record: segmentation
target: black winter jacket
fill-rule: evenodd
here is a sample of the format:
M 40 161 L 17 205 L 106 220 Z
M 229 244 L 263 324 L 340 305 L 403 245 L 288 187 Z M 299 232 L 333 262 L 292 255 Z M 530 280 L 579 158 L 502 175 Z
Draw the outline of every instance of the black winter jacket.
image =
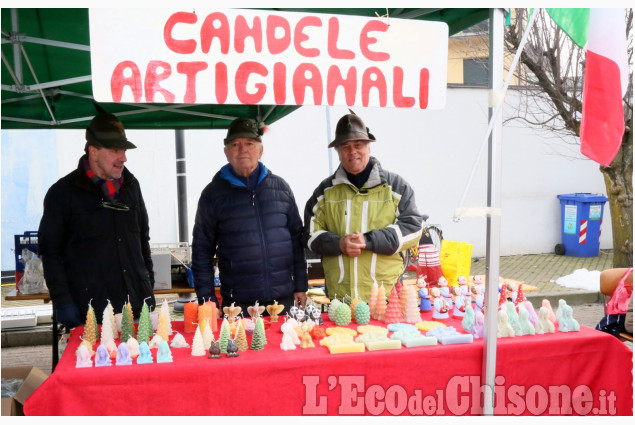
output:
M 120 191 L 120 202 L 129 206 L 130 211 L 117 211 L 100 206 L 104 198 L 101 190 L 86 176 L 80 161 L 78 168 L 56 182 L 47 192 L 44 202 L 44 210 L 38 233 L 38 250 L 43 262 L 45 280 L 55 307 L 58 308 L 71 302 L 75 303 L 84 321 L 90 302 L 100 323 L 109 299 L 116 313 L 120 313 L 126 301 L 130 300 L 135 316 L 139 315 L 144 299 L 151 307 L 155 304 L 153 294 L 154 276 L 149 241 L 148 217 L 138 181 L 125 167 L 123 173 L 124 181 Z
M 294 197 L 288 184 L 280 177 L 271 173 L 261 164 L 261 171 L 255 190 L 251 190 L 231 172 L 231 165 L 227 164 L 214 177 L 211 183 L 203 190 L 199 200 L 193 232 L 192 253 L 192 268 L 196 290 L 199 302 L 210 299 L 217 302 L 214 290 L 214 255 L 218 258 L 222 298 L 240 303 L 249 303 L 276 300 L 294 293 L 306 291 L 308 286 L 306 263 L 301 243 L 302 223 Z

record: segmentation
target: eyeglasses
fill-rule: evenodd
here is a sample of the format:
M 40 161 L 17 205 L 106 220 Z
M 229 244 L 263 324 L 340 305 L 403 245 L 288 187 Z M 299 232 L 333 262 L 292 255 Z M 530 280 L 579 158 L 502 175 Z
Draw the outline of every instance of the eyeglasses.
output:
M 125 204 L 121 202 L 102 201 L 101 206 L 105 208 L 114 210 L 118 211 L 122 211 L 126 212 L 130 210 L 130 207 Z

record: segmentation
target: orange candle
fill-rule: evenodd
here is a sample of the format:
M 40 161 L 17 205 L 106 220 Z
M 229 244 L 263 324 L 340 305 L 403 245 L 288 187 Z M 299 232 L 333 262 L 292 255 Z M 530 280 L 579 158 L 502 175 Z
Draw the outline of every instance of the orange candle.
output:
M 204 330 L 204 321 L 207 320 L 210 325 L 210 329 L 211 327 L 211 318 L 212 310 L 210 306 L 205 303 L 205 304 L 198 306 L 198 319 L 199 327 Z
M 197 327 L 198 305 L 191 301 L 184 305 L 184 332 L 189 333 L 193 333 L 196 331 Z
M 211 329 L 214 333 L 218 331 L 218 319 L 217 321 L 218 315 L 217 310 L 216 303 L 211 301 L 208 301 L 204 303 L 207 305 L 211 308 L 211 318 L 209 322 L 210 324 Z

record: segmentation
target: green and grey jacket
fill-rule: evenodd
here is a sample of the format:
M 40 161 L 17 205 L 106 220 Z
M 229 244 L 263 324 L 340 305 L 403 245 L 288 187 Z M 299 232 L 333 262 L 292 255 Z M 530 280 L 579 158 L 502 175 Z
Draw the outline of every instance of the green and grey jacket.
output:
M 367 182 L 360 190 L 348 180 L 345 170 L 340 166 L 333 175 L 322 181 L 306 204 L 304 215 L 303 243 L 309 250 L 322 256 L 322 263 L 324 270 L 328 296 L 341 298 L 346 295 L 368 301 L 373 284 L 384 285 L 388 294 L 403 270 L 403 262 L 399 253 L 417 244 L 422 233 L 422 217 L 417 208 L 413 189 L 403 178 L 396 174 L 383 170 L 376 158 L 370 157 L 373 167 Z M 343 255 L 339 247 L 339 238 L 357 231 L 363 233 L 366 241 L 366 248 L 359 257 L 350 257 Z

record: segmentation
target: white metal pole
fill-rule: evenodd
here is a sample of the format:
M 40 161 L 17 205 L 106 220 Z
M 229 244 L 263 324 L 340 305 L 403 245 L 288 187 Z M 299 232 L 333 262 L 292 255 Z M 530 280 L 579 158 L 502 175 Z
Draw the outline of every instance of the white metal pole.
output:
M 483 415 L 494 415 L 494 394 L 496 371 L 496 360 L 498 287 L 500 258 L 500 215 L 489 214 L 487 218 L 486 263 L 486 303 L 484 345 L 482 372 L 482 384 L 484 384 L 484 396 Z M 489 118 L 496 120 L 489 138 L 488 153 L 488 194 L 487 206 L 491 208 L 500 208 L 501 188 L 501 171 L 502 159 L 501 150 L 502 128 L 502 114 L 496 114 L 497 110 L 496 106 L 490 101 L 489 110 Z M 501 85 L 503 77 L 504 18 L 502 9 L 494 8 L 490 10 L 489 49 L 489 90 L 497 90 Z M 495 99 L 496 95 L 489 98 Z

